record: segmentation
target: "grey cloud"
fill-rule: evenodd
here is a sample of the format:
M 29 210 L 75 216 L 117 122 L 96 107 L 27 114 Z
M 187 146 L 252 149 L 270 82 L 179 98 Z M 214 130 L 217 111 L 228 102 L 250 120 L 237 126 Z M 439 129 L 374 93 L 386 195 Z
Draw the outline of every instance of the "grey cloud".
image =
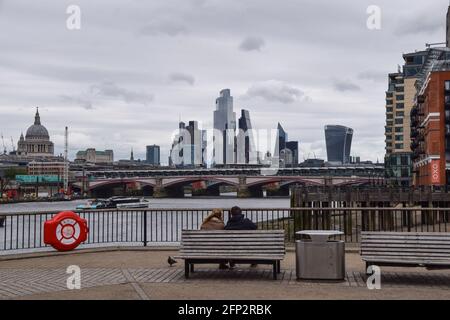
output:
M 246 37 L 241 43 L 239 47 L 241 50 L 246 51 L 260 51 L 265 44 L 265 42 L 263 38 L 254 36 L 248 36 L 250 37 Z
M 437 19 L 434 14 L 425 14 L 422 12 L 416 14 L 410 15 L 405 19 L 399 21 L 395 31 L 396 35 L 415 35 L 419 33 L 426 34 L 431 34 L 437 31 L 441 30 L 445 31 L 445 25 L 442 23 L 444 19 Z
M 172 21 L 164 21 L 160 22 L 149 24 L 143 27 L 138 31 L 142 35 L 153 36 L 163 34 L 171 36 L 175 36 L 188 33 L 188 31 L 185 26 L 182 25 Z
M 168 148 L 171 142 L 168 133 L 178 126 L 174 114 L 181 114 L 183 119 L 194 119 L 211 124 L 215 98 L 221 88 L 230 87 L 235 94 L 236 108 L 247 102 L 240 99 L 245 92 L 256 95 L 257 103 L 249 103 L 255 126 L 270 127 L 276 120 L 292 122 L 288 133 L 308 144 L 323 137 L 323 124 L 346 121 L 356 129 L 359 122 L 376 129 L 364 136 L 359 134 L 353 145 L 362 154 L 370 154 L 373 160 L 384 155 L 383 140 L 384 113 L 379 112 L 379 102 L 383 101 L 386 82 L 371 71 L 395 71 L 395 66 L 402 61 L 401 53 L 423 49 L 423 43 L 445 39 L 445 13 L 449 2 L 441 0 L 422 2 L 379 0 L 383 15 L 382 31 L 371 31 L 365 28 L 367 1 L 311 1 L 285 0 L 282 5 L 273 0 L 237 1 L 204 0 L 134 1 L 132 6 L 117 0 L 79 1 L 83 11 L 89 19 L 83 22 L 81 31 L 69 32 L 65 27 L 64 4 L 55 6 L 54 0 L 15 0 L 3 2 L 0 12 L 0 30 L 9 30 L 0 34 L 0 114 L 1 124 L 14 135 L 25 114 L 18 113 L 11 121 L 5 119 L 20 106 L 46 105 L 54 116 L 53 125 L 57 128 L 61 115 L 75 131 L 91 127 L 98 131 L 87 131 L 94 145 L 106 140 L 118 155 L 129 156 L 129 151 L 113 133 L 120 131 L 135 148 L 154 142 Z M 152 109 L 135 103 L 129 111 L 121 110 L 125 98 L 117 92 L 109 97 L 89 92 L 91 84 L 100 84 L 105 78 L 125 89 L 125 96 L 135 92 L 143 100 L 142 93 L 158 93 L 158 104 L 152 104 Z M 170 72 L 187 70 L 196 76 L 195 90 L 179 90 L 175 95 L 169 80 Z M 252 54 L 238 47 L 248 35 L 262 36 L 266 43 L 260 50 L 271 49 L 264 54 Z M 342 75 L 361 87 L 359 91 L 347 91 L 348 97 L 342 97 L 341 91 L 334 90 L 330 77 Z M 300 90 L 314 96 L 314 102 L 300 109 L 295 102 L 274 111 L 274 102 L 306 101 Z M 259 81 L 268 79 L 283 79 L 293 91 L 264 86 Z M 99 122 L 105 115 L 100 105 L 102 97 L 109 106 L 105 121 Z M 369 137 L 381 142 L 376 146 L 369 144 Z M 136 111 L 145 122 L 136 122 Z M 297 124 L 300 115 L 304 119 L 302 127 Z M 365 108 L 355 108 L 363 100 Z M 121 127 L 115 124 L 129 121 Z M 404 37 L 402 32 L 415 35 Z
M 80 106 L 85 109 L 89 110 L 93 109 L 93 101 L 88 98 L 78 96 L 60 95 L 60 98 L 64 101 L 70 104 L 74 104 L 75 105 Z
M 129 103 L 134 102 L 140 103 L 146 105 L 154 99 L 153 95 L 140 92 L 133 91 L 120 87 L 112 81 L 103 81 L 105 82 L 91 86 L 89 92 L 92 94 L 97 95 L 108 98 L 117 98 Z
M 260 82 L 253 85 L 247 90 L 246 97 L 259 97 L 272 102 L 274 101 L 279 102 L 286 104 L 292 103 L 303 99 L 310 100 L 310 98 L 305 96 L 304 92 L 292 85 L 276 80 L 270 80 L 268 81 Z
M 335 80 L 333 84 L 335 90 L 338 91 L 344 92 L 351 91 L 360 91 L 361 89 L 359 86 L 349 81 L 343 80 Z
M 90 110 L 94 109 L 94 103 L 97 99 L 108 98 L 112 98 L 129 103 L 135 102 L 144 105 L 146 105 L 153 100 L 153 95 L 129 90 L 118 86 L 118 85 L 111 81 L 105 81 L 98 84 L 91 85 L 85 94 L 84 93 L 77 95 L 70 95 L 64 94 L 59 96 L 61 100 L 68 103 L 72 105 L 80 106 L 85 109 Z
M 169 76 L 169 81 L 172 82 L 184 82 L 192 86 L 195 82 L 195 80 L 194 76 L 188 74 L 175 72 L 177 73 L 171 73 Z
M 388 72 L 377 71 L 369 70 L 368 70 L 360 72 L 357 76 L 357 78 L 361 80 L 369 80 L 377 82 L 388 81 L 386 80 Z

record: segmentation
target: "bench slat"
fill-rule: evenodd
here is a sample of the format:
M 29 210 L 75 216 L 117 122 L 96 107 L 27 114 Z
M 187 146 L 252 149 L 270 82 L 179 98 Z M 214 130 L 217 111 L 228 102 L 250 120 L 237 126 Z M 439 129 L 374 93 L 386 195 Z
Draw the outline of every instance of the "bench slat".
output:
M 435 245 L 439 245 L 443 244 L 446 245 L 450 243 L 450 238 L 447 242 L 439 241 L 434 241 L 414 240 L 380 240 L 382 239 L 376 240 L 367 240 L 361 239 L 361 243 L 368 244 L 377 244 L 381 245 L 388 244 L 420 244 Z
M 194 246 L 183 246 L 183 249 L 197 249 L 218 250 L 231 250 L 238 249 L 259 250 L 284 250 L 284 247 L 280 246 L 245 246 L 239 245 L 229 246 L 223 245 L 225 246 L 206 246 L 196 245 Z
M 389 258 L 385 259 L 382 257 L 364 257 L 363 260 L 367 262 L 376 263 L 384 263 L 388 264 L 392 263 L 399 264 L 423 265 L 433 265 L 450 266 L 450 260 L 444 260 L 440 261 L 436 260 L 409 260 L 391 259 Z
M 408 257 L 413 257 L 411 256 L 418 257 L 440 257 L 448 259 L 450 259 L 450 255 L 445 253 L 433 253 L 425 252 L 427 253 L 415 252 L 376 252 L 370 251 L 372 252 L 367 252 L 362 255 L 365 256 L 373 256 L 377 255 L 384 256 Z
M 174 257 L 174 258 L 179 259 L 205 259 L 205 260 L 209 259 L 214 260 L 212 259 L 219 260 L 234 260 L 232 259 L 239 260 L 265 260 L 269 261 L 276 260 L 282 260 L 284 259 L 284 255 L 272 256 L 261 256 L 263 255 L 258 256 L 254 255 L 255 256 L 239 255 L 222 255 L 218 256 L 210 255 L 185 255 L 181 254 L 179 255 Z
M 179 251 L 182 252 L 210 252 L 214 253 L 217 252 L 217 254 L 224 254 L 230 252 L 230 253 L 237 252 L 241 252 L 243 253 L 248 252 L 249 254 L 270 253 L 277 253 L 279 254 L 284 253 L 284 250 L 276 249 L 259 250 L 255 249 L 253 250 L 243 249 L 229 250 L 231 249 L 219 250 L 209 250 L 205 249 L 203 250 L 199 248 L 200 249 L 183 249 Z
M 362 231 L 361 234 L 363 236 L 369 235 L 374 236 L 383 236 L 387 235 L 394 236 L 410 235 L 429 236 L 443 236 L 447 237 L 450 236 L 450 234 L 446 232 L 398 232 L 372 231 Z
M 367 262 L 388 264 L 429 265 L 450 265 L 450 233 L 418 232 L 411 233 L 405 232 L 361 232 L 361 255 L 363 260 Z
M 377 236 L 373 235 L 367 236 L 369 235 L 363 235 L 362 234 L 361 239 L 384 239 L 391 240 L 389 239 L 395 240 L 406 239 L 419 239 L 428 240 L 426 239 L 435 240 L 439 240 L 448 241 L 450 238 L 450 236 L 443 236 L 433 235 L 435 236 L 428 235 L 426 236 L 413 234 L 409 235 L 410 234 L 406 235 L 399 235 L 395 236 L 387 235 L 383 235 Z M 405 234 L 407 233 L 406 231 Z
M 274 229 L 272 230 L 181 230 L 182 233 L 187 235 L 190 234 L 200 234 L 204 233 L 211 234 L 217 233 L 232 234 L 272 234 L 276 233 L 283 234 L 285 230 L 281 229 Z
M 185 239 L 190 239 L 194 240 L 203 238 L 218 239 L 223 239 L 221 238 L 230 239 L 240 238 L 243 239 L 281 239 L 285 236 L 282 234 L 272 235 L 254 235 L 248 234 L 240 235 L 232 234 L 234 235 L 220 234 L 216 234 L 210 235 L 202 233 L 203 234 L 193 235 L 183 235 L 181 236 Z
M 434 253 L 432 252 L 440 253 L 444 253 L 449 255 L 450 257 L 450 249 L 446 250 L 438 249 L 425 248 L 427 249 L 419 248 L 362 248 L 361 251 L 362 253 L 373 252 L 421 252 L 425 253 L 427 252 Z

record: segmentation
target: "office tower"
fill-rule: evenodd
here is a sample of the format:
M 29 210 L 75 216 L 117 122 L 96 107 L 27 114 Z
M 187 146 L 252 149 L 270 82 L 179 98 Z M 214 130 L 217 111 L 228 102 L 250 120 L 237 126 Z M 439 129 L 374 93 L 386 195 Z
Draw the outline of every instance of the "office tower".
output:
M 299 161 L 299 154 L 298 145 L 298 141 L 288 141 L 286 144 L 286 148 L 290 150 L 292 154 L 292 161 L 289 163 L 288 164 L 295 167 L 296 166 L 298 165 Z
M 279 122 L 277 126 L 278 137 L 277 135 L 277 138 L 278 147 L 277 149 L 279 154 L 280 152 L 280 151 L 286 148 L 286 143 L 288 139 L 288 136 L 286 132 Z
M 239 131 L 237 135 L 237 144 L 236 142 L 237 150 L 237 164 L 257 164 L 257 156 L 253 130 L 252 128 L 249 111 L 247 110 L 241 110 L 241 116 L 238 121 L 239 127 Z
M 156 166 L 160 166 L 160 146 L 156 145 L 148 145 L 150 146 L 146 146 L 146 162 L 149 164 Z
M 328 162 L 335 164 L 345 164 L 349 163 L 350 159 L 351 144 L 352 140 L 353 133 L 353 129 L 344 126 L 336 125 L 326 125 L 325 128 L 325 136 L 326 142 L 327 156 Z
M 233 98 L 230 93 L 230 89 L 224 89 L 220 92 L 220 96 L 216 100 L 216 109 L 214 112 L 214 149 L 213 153 L 214 159 L 214 163 L 219 165 L 226 164 L 234 164 L 236 161 L 235 157 L 236 115 L 233 111 Z
M 175 135 L 170 154 L 169 165 L 180 167 L 186 167 L 199 166 L 203 164 L 203 159 L 202 155 L 203 145 L 202 138 L 203 132 L 199 130 L 197 121 L 189 121 L 188 127 L 184 122 L 179 122 L 179 132 Z
M 186 131 L 187 135 L 184 141 L 184 147 L 185 163 L 194 166 L 198 166 L 202 164 L 202 134 L 201 130 L 199 130 L 197 121 L 189 121 L 189 125 L 186 127 Z
M 208 165 L 207 162 L 207 130 L 201 130 L 201 152 L 202 162 L 202 166 L 206 167 Z

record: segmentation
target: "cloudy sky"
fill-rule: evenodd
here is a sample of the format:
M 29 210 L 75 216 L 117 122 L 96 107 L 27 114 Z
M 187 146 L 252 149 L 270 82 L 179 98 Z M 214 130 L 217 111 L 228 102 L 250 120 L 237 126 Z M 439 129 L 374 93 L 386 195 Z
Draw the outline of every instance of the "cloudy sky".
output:
M 40 106 L 41 120 L 49 131 L 58 154 L 63 151 L 64 126 L 69 126 L 71 158 L 77 150 L 93 147 L 100 149 L 114 148 L 116 159 L 128 158 L 132 147 L 137 158 L 145 158 L 145 144 L 160 144 L 162 149 L 162 161 L 166 162 L 172 134 L 179 120 L 198 120 L 206 130 L 212 126 L 215 99 L 222 88 L 230 88 L 235 102 L 235 110 L 239 115 L 241 107 L 249 110 L 254 127 L 261 129 L 273 129 L 280 121 L 292 140 L 300 140 L 301 158 L 326 157 L 323 128 L 327 124 L 341 124 L 355 128 L 352 154 L 376 161 L 384 158 L 384 99 L 387 86 L 387 73 L 397 71 L 397 65 L 402 63 L 402 53 L 423 49 L 426 43 L 445 41 L 445 17 L 448 1 L 366 0 L 133 0 L 53 0 L 0 0 L 0 130 L 8 141 L 12 135 L 14 143 L 33 121 L 36 106 Z M 81 7 L 81 30 L 70 30 L 66 28 L 67 7 L 73 4 Z M 368 5 L 378 5 L 381 9 L 381 30 L 369 30 L 366 26 Z

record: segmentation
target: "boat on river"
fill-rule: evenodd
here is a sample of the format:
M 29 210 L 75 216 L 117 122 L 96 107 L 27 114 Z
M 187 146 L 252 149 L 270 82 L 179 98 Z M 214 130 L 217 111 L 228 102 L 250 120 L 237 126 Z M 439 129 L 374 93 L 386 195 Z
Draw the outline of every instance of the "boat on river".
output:
M 149 201 L 143 198 L 131 197 L 112 197 L 107 199 L 96 199 L 89 201 L 85 204 L 79 205 L 76 208 L 79 210 L 91 210 L 100 209 L 121 208 L 119 209 L 128 208 L 148 208 L 150 203 Z

